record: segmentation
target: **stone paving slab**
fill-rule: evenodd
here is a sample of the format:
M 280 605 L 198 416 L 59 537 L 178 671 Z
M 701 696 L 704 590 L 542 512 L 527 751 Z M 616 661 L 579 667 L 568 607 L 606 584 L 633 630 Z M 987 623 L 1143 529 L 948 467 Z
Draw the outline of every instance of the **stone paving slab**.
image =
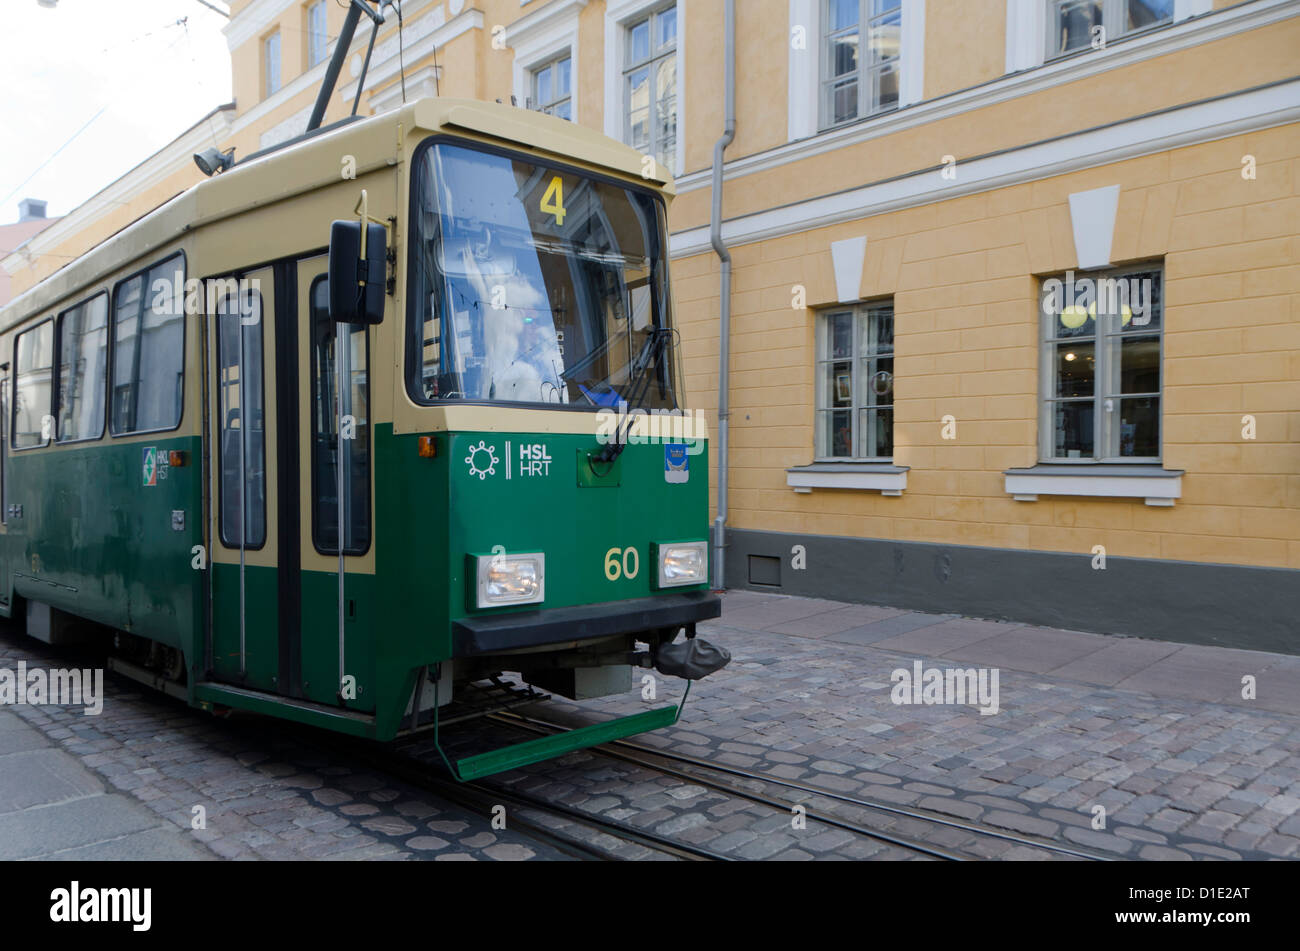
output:
M 986 666 L 1004 667 L 1035 673 L 1045 673 L 1095 653 L 1107 645 L 1104 636 L 1032 627 L 1020 627 L 977 642 L 945 650 L 942 656 Z
M 910 612 L 875 621 L 840 633 L 828 636 L 827 640 L 860 645 L 872 644 L 920 629 L 929 628 L 945 620 L 950 620 L 953 616 L 949 615 L 939 616 Z
M 0 815 L 18 812 L 36 806 L 43 806 L 102 794 L 103 784 L 71 756 L 51 748 L 42 748 L 9 753 L 0 758 Z
M 157 827 L 157 819 L 145 809 L 120 795 L 99 795 L 6 814 L 0 817 L 0 860 L 45 857 L 62 850 L 97 843 Z
M 1051 670 L 1052 675 L 1100 685 L 1113 686 L 1178 651 L 1180 645 L 1172 643 L 1119 638 L 1094 652 L 1088 653 Z
M 1258 678 L 1270 666 L 1277 662 L 1275 655 L 1192 646 L 1187 646 L 1120 681 L 1118 687 L 1174 697 L 1201 698 L 1228 701 L 1240 698 L 1243 676 L 1252 675 Z
M 883 650 L 930 655 L 940 655 L 948 650 L 982 641 L 1021 627 L 1019 623 L 978 620 L 966 618 L 955 618 L 917 629 L 893 638 L 878 642 L 876 646 Z
M 878 621 L 907 614 L 905 611 L 868 605 L 853 605 L 792 620 L 766 625 L 765 630 L 807 637 L 817 637 L 835 634 Z
M 0 757 L 8 754 L 34 750 L 49 746 L 48 740 L 39 732 L 25 725 L 16 716 L 0 714 Z M 0 788 L 3 784 L 3 780 L 0 776 Z

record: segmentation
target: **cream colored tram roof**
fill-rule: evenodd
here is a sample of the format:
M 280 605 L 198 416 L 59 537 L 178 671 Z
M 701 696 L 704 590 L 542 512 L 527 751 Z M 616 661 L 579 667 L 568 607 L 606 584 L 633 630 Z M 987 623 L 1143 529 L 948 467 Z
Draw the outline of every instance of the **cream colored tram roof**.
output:
M 576 123 L 515 107 L 473 100 L 430 98 L 417 100 L 391 112 L 357 121 L 237 166 L 193 186 L 37 284 L 0 311 L 1 332 L 82 292 L 109 274 L 196 229 L 339 181 L 342 155 L 355 156 L 358 176 L 400 161 L 399 128 L 402 138 L 445 130 L 469 132 L 558 157 L 643 179 L 643 156 L 638 151 Z M 675 191 L 668 177 L 659 169 L 653 181 L 670 199 Z

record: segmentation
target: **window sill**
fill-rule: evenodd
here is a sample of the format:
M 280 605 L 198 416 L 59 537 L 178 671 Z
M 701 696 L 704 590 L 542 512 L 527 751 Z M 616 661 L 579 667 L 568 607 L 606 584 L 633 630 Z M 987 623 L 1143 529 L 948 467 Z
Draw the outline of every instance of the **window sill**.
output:
M 866 123 L 879 118 L 896 114 L 906 107 L 896 105 L 869 114 L 841 121 L 837 123 L 819 123 L 815 136 L 839 131 Z
M 879 491 L 883 496 L 900 497 L 906 488 L 909 467 L 902 467 L 887 463 L 814 463 L 810 465 L 787 469 L 787 485 L 799 494 L 809 494 L 814 489 L 844 489 L 864 491 Z
M 1142 498 L 1149 506 L 1170 507 L 1181 497 L 1181 481 L 1184 470 L 1168 470 L 1158 465 L 1101 464 L 1088 465 L 1068 464 L 1041 464 L 1025 469 L 1011 469 L 1004 472 L 1006 478 L 1005 491 L 1018 501 L 1036 502 L 1041 495 L 1129 498 Z

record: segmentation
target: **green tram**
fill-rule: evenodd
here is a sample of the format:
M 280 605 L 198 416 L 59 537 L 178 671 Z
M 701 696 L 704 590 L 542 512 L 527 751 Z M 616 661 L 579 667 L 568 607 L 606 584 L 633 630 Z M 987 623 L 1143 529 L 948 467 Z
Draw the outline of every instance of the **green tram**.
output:
M 700 415 L 685 411 L 668 273 L 666 211 L 673 187 L 636 151 L 567 121 L 498 104 L 426 98 L 380 116 L 338 124 L 241 163 L 189 189 L 48 278 L 0 312 L 3 521 L 0 525 L 0 615 L 23 619 L 29 633 L 52 642 L 90 628 L 112 643 L 110 666 L 207 710 L 243 709 L 380 740 L 438 725 L 440 709 L 499 672 L 519 672 L 526 683 L 579 700 L 639 688 L 638 666 L 695 679 L 726 663 L 726 653 L 694 638 L 695 623 L 721 614 L 709 581 L 706 434 Z M 681 707 L 672 705 L 461 760 L 458 775 L 469 778 L 675 722 Z

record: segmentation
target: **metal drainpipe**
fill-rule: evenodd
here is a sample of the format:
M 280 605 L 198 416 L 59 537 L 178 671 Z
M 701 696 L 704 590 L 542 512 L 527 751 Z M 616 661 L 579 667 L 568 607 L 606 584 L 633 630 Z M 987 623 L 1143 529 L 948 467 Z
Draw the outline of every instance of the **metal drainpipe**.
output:
M 735 94 L 735 0 L 725 0 L 724 26 L 725 114 L 724 135 L 715 143 L 712 174 L 711 244 L 720 261 L 721 271 L 720 306 L 718 429 L 718 468 L 717 513 L 714 526 L 714 587 L 719 590 L 725 587 L 726 524 L 728 516 L 729 432 L 729 368 L 732 258 L 721 236 L 722 215 L 724 151 L 734 141 L 736 125 Z

